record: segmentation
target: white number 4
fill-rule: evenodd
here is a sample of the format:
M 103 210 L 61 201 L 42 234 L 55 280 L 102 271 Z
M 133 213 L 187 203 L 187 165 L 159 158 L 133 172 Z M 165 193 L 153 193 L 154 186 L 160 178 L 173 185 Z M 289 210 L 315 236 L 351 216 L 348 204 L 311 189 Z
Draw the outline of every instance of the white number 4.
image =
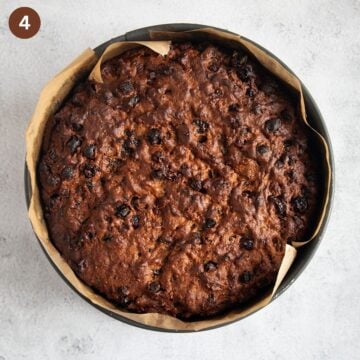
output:
M 32 26 L 29 23 L 29 19 L 28 15 L 24 15 L 26 16 L 23 16 L 19 24 L 19 28 L 20 27 L 26 28 L 24 29 L 27 30 Z

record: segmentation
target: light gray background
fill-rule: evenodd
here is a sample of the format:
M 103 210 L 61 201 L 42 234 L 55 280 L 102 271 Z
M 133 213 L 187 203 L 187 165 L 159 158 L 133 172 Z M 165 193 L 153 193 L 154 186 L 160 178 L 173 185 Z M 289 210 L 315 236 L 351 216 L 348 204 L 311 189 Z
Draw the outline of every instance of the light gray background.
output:
M 360 1 L 236 1 L 184 0 L 176 2 L 162 0 L 142 1 L 103 1 L 8 1 L 0 0 L 0 256 L 0 359 L 152 359 L 231 359 L 236 358 L 265 359 L 360 359 L 360 353 L 360 205 L 360 149 L 359 145 L 360 91 Z M 196 334 L 168 334 L 142 330 L 116 321 L 93 308 L 72 291 L 55 272 L 45 257 L 33 234 L 26 214 L 23 183 L 24 133 L 41 89 L 48 80 L 86 47 L 93 47 L 110 38 L 136 28 L 166 22 L 197 22 L 230 29 L 258 42 L 276 54 L 293 69 L 309 88 L 324 115 L 334 148 L 336 167 L 336 195 L 332 214 L 325 238 L 311 264 L 291 288 L 274 303 L 249 318 L 224 328 Z M 29 40 L 20 40 L 11 35 L 7 26 L 7 18 L 14 8 L 25 5 L 34 7 L 41 15 L 42 27 L 37 36 Z

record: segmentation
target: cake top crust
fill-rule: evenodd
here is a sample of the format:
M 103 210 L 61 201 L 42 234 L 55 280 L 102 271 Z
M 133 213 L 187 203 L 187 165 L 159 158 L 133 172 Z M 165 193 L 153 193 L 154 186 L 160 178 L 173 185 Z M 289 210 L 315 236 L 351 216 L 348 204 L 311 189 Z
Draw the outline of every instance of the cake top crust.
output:
M 85 80 L 76 87 L 60 109 L 47 123 L 38 170 L 44 213 L 51 239 L 64 258 L 83 281 L 110 300 L 130 311 L 165 313 L 186 319 L 217 314 L 246 302 L 274 283 L 287 243 L 293 240 L 306 240 L 315 217 L 318 192 L 315 161 L 310 155 L 310 135 L 302 121 L 295 101 L 290 92 L 246 53 L 222 48 L 210 43 L 174 43 L 167 56 L 163 57 L 145 48 L 133 49 L 104 63 L 102 67 L 103 84 Z

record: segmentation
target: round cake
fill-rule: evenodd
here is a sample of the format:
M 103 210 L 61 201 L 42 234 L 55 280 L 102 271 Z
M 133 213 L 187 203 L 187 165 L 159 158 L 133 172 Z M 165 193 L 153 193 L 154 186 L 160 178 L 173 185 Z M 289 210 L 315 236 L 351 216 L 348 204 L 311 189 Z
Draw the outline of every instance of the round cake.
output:
M 287 243 L 307 240 L 316 220 L 319 189 L 316 170 L 317 164 L 310 152 L 311 134 L 302 121 L 295 96 L 254 59 L 243 51 L 226 49 L 210 43 L 173 43 L 165 57 L 143 47 L 130 50 L 104 63 L 101 70 L 103 84 L 87 80 L 78 84 L 46 126 L 38 168 L 40 192 L 50 239 L 80 279 L 110 301 L 129 311 L 163 313 L 185 319 L 204 318 L 234 308 L 263 293 L 274 284 Z

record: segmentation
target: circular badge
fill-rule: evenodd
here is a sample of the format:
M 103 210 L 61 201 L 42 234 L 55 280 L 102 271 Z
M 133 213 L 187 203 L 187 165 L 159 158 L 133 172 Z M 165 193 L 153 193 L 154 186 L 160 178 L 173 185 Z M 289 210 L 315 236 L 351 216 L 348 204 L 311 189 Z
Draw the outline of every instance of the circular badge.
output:
M 39 15 L 34 9 L 27 7 L 19 7 L 12 12 L 9 18 L 9 27 L 11 32 L 17 37 L 23 39 L 27 39 L 32 37 L 37 34 L 40 28 L 41 22 Z

